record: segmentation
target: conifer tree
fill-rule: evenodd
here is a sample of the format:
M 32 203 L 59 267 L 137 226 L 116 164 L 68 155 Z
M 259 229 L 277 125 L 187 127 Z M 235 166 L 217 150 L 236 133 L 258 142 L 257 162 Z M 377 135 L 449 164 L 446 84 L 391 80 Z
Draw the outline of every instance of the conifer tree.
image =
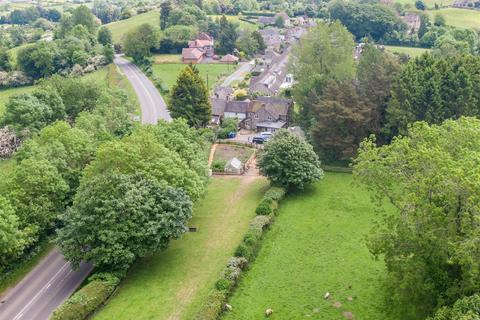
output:
M 200 77 L 198 69 L 194 65 L 189 65 L 178 76 L 176 84 L 172 88 L 169 108 L 171 116 L 174 118 L 184 118 L 190 126 L 199 127 L 205 126 L 211 120 L 211 107 L 208 96 L 208 90 L 205 83 Z

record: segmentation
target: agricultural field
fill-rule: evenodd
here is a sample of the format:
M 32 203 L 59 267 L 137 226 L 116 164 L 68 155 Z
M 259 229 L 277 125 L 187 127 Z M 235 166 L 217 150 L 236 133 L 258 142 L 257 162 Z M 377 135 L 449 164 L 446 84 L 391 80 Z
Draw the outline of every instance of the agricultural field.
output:
M 217 84 L 218 84 L 223 77 L 228 75 L 235 71 L 236 67 L 231 65 L 221 64 L 198 64 L 195 66 L 199 69 L 200 75 L 207 84 L 208 82 L 208 88 L 211 89 Z M 154 64 L 152 67 L 154 74 L 163 81 L 164 89 L 170 90 L 175 83 L 178 75 L 182 69 L 186 67 L 187 65 L 179 63 L 180 64 L 173 64 L 165 63 L 163 64 Z
M 227 144 L 220 144 L 216 146 L 216 147 L 213 159 L 215 161 L 217 160 L 226 162 L 235 157 L 244 163 L 254 154 L 255 149 L 247 147 L 240 146 Z
M 431 49 L 423 48 L 410 47 L 398 46 L 392 46 L 386 45 L 385 48 L 388 51 L 393 53 L 406 54 L 413 58 L 417 57 L 423 54 L 423 53 L 431 51 Z
M 435 8 L 435 4 L 438 4 L 439 7 L 443 7 L 450 6 L 454 3 L 454 0 L 425 0 L 424 2 L 429 9 L 433 9 Z M 415 9 L 415 0 L 395 0 L 395 2 L 403 4 L 409 4 L 413 10 L 414 7 Z
M 233 309 L 223 317 L 227 320 L 261 319 L 268 308 L 273 308 L 272 319 L 315 319 L 330 320 L 347 318 L 344 313 L 350 312 L 356 319 L 373 319 L 392 320 L 391 316 L 383 309 L 383 293 L 382 280 L 385 276 L 385 268 L 382 262 L 373 260 L 365 244 L 365 237 L 371 229 L 374 216 L 374 209 L 367 192 L 363 189 L 352 184 L 352 175 L 344 173 L 327 173 L 323 180 L 315 186 L 303 193 L 290 195 L 281 203 L 278 216 L 272 228 L 266 235 L 257 259 L 252 265 L 229 302 Z M 330 292 L 330 299 L 324 300 L 325 292 Z
M 112 33 L 112 38 L 114 43 L 119 43 L 121 40 L 123 35 L 134 29 L 140 25 L 146 23 L 153 24 L 151 25 L 159 26 L 160 20 L 160 14 L 158 10 L 154 10 L 141 14 L 136 15 L 128 19 L 118 21 L 107 24 L 106 25 Z
M 446 24 L 452 26 L 460 28 L 480 28 L 480 10 L 473 10 L 453 8 L 445 8 L 438 10 L 430 10 L 425 12 L 431 17 L 429 18 L 434 19 L 435 14 L 440 14 L 444 16 L 446 20 Z
M 223 177 L 212 179 L 206 197 L 199 202 L 194 211 L 194 216 L 188 225 L 198 227 L 198 232 L 185 234 L 181 239 L 172 242 L 167 250 L 139 260 L 131 269 L 128 275 L 121 284 L 118 292 L 94 318 L 98 320 L 107 319 L 191 319 L 218 278 L 221 271 L 248 228 L 249 222 L 255 214 L 255 208 L 268 186 L 267 179 L 253 177 Z

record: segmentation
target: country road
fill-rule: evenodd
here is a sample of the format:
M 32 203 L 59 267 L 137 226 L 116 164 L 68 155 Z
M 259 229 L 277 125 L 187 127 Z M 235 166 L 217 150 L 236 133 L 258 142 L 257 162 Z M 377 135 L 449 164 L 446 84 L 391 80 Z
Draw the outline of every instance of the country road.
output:
M 171 117 L 169 113 L 165 102 L 160 94 L 154 85 L 136 65 L 116 54 L 114 62 L 121 69 L 132 85 L 136 93 L 141 106 L 142 120 L 142 124 L 156 124 L 161 119 L 168 121 L 171 121 Z
M 245 75 L 251 71 L 254 65 L 254 61 L 252 59 L 252 61 L 241 63 L 239 68 L 229 76 L 226 78 L 222 84 L 222 86 L 226 87 L 231 85 L 234 81 L 240 81 L 244 79 Z
M 89 274 L 93 267 L 89 264 L 82 264 L 78 271 L 73 271 L 69 262 L 66 262 L 58 249 L 54 249 L 16 286 L 0 298 L 0 320 L 47 320 L 52 312 L 66 299 L 70 296 Z
M 0 297 L 0 320 L 47 320 L 53 311 L 75 291 L 91 272 L 92 268 L 91 264 L 82 264 L 78 271 L 73 271 L 68 261 L 67 263 L 58 249 L 54 249 L 19 283 Z M 156 124 L 160 119 L 171 121 L 165 102 L 153 84 L 136 65 L 117 55 L 114 62 L 120 68 L 131 83 L 138 97 L 142 113 L 142 124 Z

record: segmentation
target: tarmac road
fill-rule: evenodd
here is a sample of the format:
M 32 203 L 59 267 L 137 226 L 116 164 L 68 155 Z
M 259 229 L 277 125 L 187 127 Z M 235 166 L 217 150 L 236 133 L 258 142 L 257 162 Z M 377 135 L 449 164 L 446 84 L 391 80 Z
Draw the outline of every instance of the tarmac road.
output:
M 73 271 L 69 262 L 66 262 L 61 253 L 55 248 L 16 286 L 0 298 L 0 320 L 47 320 L 52 312 L 71 295 L 89 274 L 93 268 L 90 264 L 82 264 L 78 271 Z
M 161 119 L 168 121 L 172 119 L 168 111 L 166 104 L 164 100 L 154 85 L 136 65 L 116 54 L 114 61 L 115 64 L 120 68 L 131 83 L 137 95 L 141 108 L 142 118 L 142 124 L 156 124 Z

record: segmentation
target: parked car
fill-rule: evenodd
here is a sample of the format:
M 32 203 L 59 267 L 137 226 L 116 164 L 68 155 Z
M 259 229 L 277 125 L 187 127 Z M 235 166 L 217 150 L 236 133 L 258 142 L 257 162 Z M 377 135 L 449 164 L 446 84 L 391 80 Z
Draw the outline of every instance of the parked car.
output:
M 255 136 L 254 138 L 253 136 L 252 142 L 256 144 L 262 144 L 267 141 L 264 137 L 260 136 Z
M 265 142 L 269 140 L 273 135 L 273 133 L 271 132 L 261 132 L 260 135 L 263 139 L 264 137 L 264 140 Z

